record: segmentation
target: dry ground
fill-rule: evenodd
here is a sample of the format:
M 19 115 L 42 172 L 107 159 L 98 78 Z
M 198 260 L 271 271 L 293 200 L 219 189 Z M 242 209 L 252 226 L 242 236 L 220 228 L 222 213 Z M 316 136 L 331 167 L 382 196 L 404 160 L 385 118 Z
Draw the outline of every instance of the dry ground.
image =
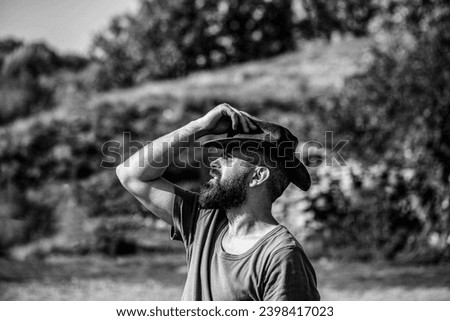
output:
M 171 253 L 152 253 L 116 258 L 97 255 L 75 256 L 52 255 L 43 260 L 16 262 L 0 259 L 0 300 L 176 300 L 180 298 L 186 271 L 183 252 L 175 251 Z M 346 263 L 321 260 L 313 262 L 318 275 L 320 291 L 324 300 L 450 300 L 450 265 L 430 266 L 394 265 L 383 263 Z

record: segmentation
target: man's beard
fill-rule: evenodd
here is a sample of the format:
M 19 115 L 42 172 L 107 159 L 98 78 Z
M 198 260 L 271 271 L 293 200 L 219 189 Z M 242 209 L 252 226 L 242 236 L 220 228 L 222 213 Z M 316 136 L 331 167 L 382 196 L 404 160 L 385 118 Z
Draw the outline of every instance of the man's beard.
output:
M 246 200 L 247 194 L 246 181 L 247 175 L 235 176 L 223 182 L 220 181 L 220 174 L 216 180 L 209 181 L 202 185 L 199 196 L 199 203 L 203 208 L 212 209 L 224 209 L 224 210 L 237 207 L 241 205 Z

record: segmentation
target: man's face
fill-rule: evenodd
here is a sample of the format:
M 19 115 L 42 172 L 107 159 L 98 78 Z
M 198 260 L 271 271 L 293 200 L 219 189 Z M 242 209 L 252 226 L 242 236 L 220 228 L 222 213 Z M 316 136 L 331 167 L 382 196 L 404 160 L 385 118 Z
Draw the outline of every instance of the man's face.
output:
M 220 157 L 212 162 L 211 163 L 211 167 L 210 174 L 212 178 L 202 186 L 199 199 L 200 205 L 205 208 L 210 208 L 227 209 L 237 207 L 245 201 L 247 196 L 248 182 L 248 178 L 252 170 L 252 166 L 244 160 L 229 154 L 223 157 Z

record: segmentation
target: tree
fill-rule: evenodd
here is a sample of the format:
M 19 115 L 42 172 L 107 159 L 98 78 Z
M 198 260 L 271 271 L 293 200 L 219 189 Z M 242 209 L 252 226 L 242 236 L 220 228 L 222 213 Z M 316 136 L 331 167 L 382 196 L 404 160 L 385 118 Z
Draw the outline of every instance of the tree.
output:
M 242 1 L 230 0 L 215 1 L 211 0 L 171 0 L 167 1 L 157 0 L 142 1 L 140 9 L 135 15 L 124 15 L 114 18 L 106 31 L 97 35 L 94 39 L 91 50 L 92 55 L 102 66 L 98 77 L 104 80 L 100 87 L 124 87 L 152 79 L 180 76 L 194 70 L 221 66 L 235 62 L 240 62 L 275 55 L 294 48 L 295 44 L 292 29 L 292 20 L 291 1 L 273 0 Z
M 450 42 L 450 4 L 445 0 L 425 1 L 420 0 L 406 1 L 386 1 L 372 27 L 378 41 L 372 51 L 373 59 L 367 71 L 348 80 L 343 95 L 336 100 L 335 108 L 327 112 L 328 124 L 353 143 L 353 157 L 363 161 L 368 168 L 378 166 L 380 174 L 377 187 L 379 209 L 373 208 L 374 220 L 382 216 L 387 227 L 383 242 L 390 242 L 392 235 L 401 235 L 389 249 L 389 255 L 394 256 L 404 250 L 414 254 L 429 255 L 438 260 L 450 256 L 448 240 L 450 233 L 450 104 L 450 53 L 448 49 Z
M 3 62 L 4 58 L 16 49 L 22 46 L 23 42 L 13 38 L 6 38 L 0 40 L 0 69 L 1 69 Z
M 58 55 L 46 45 L 42 43 L 35 43 L 19 47 L 15 50 L 5 57 L 2 70 L 2 76 L 11 79 L 17 79 L 25 76 L 35 79 L 40 75 L 49 74 L 55 71 L 60 66 L 60 60 Z
M 304 9 L 308 13 L 307 17 L 300 21 L 298 27 L 301 34 L 308 38 L 322 37 L 330 39 L 333 32 L 350 33 L 356 36 L 363 36 L 368 34 L 368 27 L 371 20 L 378 14 L 379 2 L 374 0 L 365 1 L 351 0 L 338 0 L 334 1 L 320 0 L 300 0 Z
M 50 107 L 53 96 L 53 88 L 49 88 L 40 78 L 54 73 L 61 65 L 61 60 L 58 55 L 44 44 L 40 43 L 33 44 L 21 45 L 17 44 L 17 48 L 6 55 L 3 61 L 0 80 L 0 97 L 2 104 L 0 111 L 0 125 L 9 122 L 19 117 L 27 116 L 32 113 Z

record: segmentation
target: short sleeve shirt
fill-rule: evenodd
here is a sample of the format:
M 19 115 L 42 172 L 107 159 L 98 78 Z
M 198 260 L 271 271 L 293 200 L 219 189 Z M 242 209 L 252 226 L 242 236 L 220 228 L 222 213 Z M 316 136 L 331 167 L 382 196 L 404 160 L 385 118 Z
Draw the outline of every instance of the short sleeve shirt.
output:
M 241 254 L 235 255 L 225 252 L 222 247 L 222 239 L 228 228 L 228 222 L 224 212 L 217 209 L 205 209 L 200 207 L 198 203 L 198 194 L 188 191 L 176 186 L 173 213 L 173 225 L 171 229 L 171 239 L 182 241 L 186 249 L 186 259 L 188 268 L 186 281 L 181 300 L 220 300 L 224 301 L 253 300 L 257 301 L 268 300 L 320 300 L 315 272 L 301 245 L 284 226 L 279 225 L 269 232 L 248 250 Z

